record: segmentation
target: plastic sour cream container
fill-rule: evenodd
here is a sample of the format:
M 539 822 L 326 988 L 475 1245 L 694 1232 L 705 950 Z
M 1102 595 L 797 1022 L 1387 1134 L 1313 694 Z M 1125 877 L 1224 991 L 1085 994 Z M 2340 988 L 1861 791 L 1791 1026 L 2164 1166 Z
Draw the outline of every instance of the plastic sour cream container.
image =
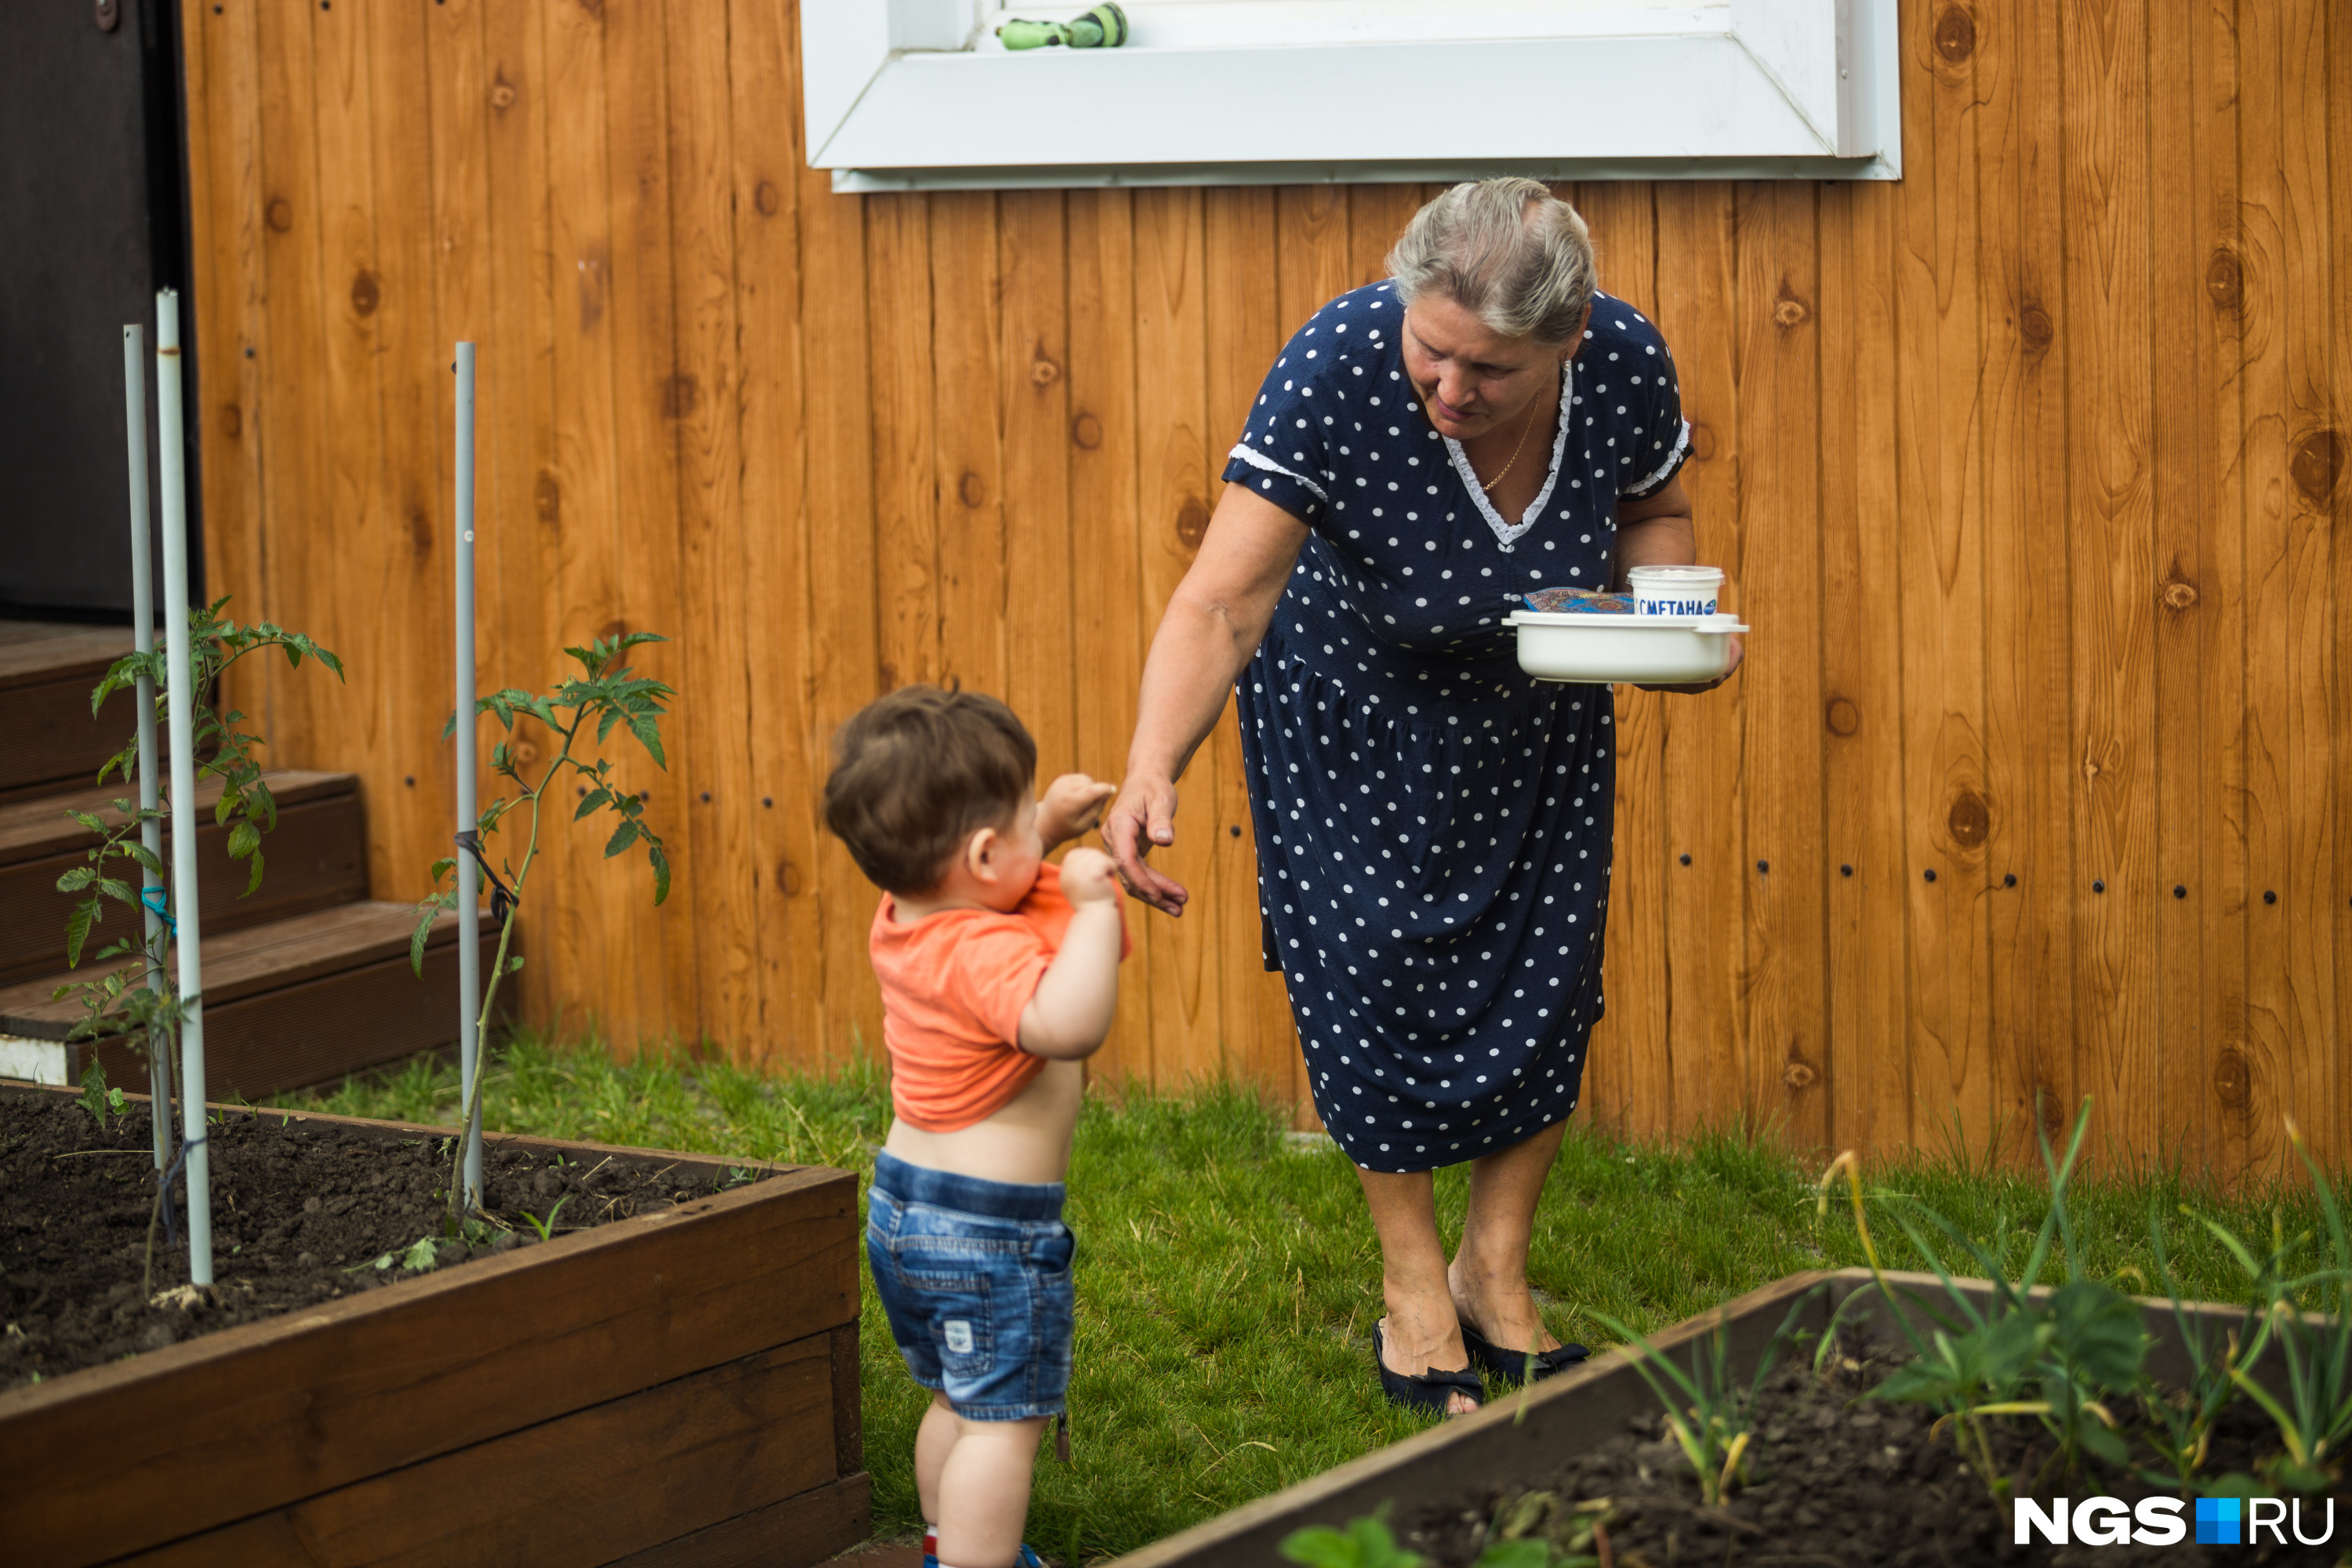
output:
M 1677 564 L 1629 567 L 1626 575 L 1636 615 L 1689 616 L 1716 615 L 1724 573 L 1718 567 Z

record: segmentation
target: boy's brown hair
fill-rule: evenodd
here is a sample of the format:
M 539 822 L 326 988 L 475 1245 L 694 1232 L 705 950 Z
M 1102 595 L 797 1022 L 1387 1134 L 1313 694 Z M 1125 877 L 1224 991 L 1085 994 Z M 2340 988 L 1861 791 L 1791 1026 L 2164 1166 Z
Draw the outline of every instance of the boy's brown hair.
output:
M 951 858 L 971 834 L 983 827 L 1007 827 L 1034 786 L 1037 748 L 1024 725 L 1005 704 L 985 694 L 915 684 L 872 702 L 840 727 L 834 739 L 835 763 L 823 793 L 825 826 L 843 840 L 863 872 L 892 894 L 919 894 L 939 885 Z

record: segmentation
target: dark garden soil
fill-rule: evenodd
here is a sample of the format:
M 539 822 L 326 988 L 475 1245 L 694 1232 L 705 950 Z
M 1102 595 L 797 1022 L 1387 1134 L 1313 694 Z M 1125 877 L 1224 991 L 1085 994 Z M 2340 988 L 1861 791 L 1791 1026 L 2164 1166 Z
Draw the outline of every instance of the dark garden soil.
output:
M 2197 1546 L 2191 1509 L 2183 1509 L 2188 1535 L 2174 1546 L 2015 1545 L 2009 1505 L 1996 1505 L 1945 1434 L 1930 1438 L 1930 1412 L 1863 1398 L 1893 1370 L 1893 1360 L 1839 1361 L 1816 1383 L 1808 1365 L 1778 1369 L 1759 1402 L 1759 1443 L 1748 1461 L 1753 1481 L 1721 1510 L 1704 1507 L 1696 1477 L 1658 1415 L 1635 1416 L 1627 1431 L 1568 1462 L 1547 1491 L 1476 1497 L 1398 1521 L 1406 1543 L 1441 1568 L 1469 1564 L 1498 1532 L 1539 1536 L 1618 1568 L 1978 1568 L 1987 1565 L 2074 1568 L 2329 1565 L 2351 1560 L 2352 1522 L 2340 1500 L 2331 1545 L 2261 1545 Z M 2204 1473 L 2251 1472 L 2278 1447 L 2274 1427 L 2243 1400 L 2225 1412 Z M 2010 1474 L 2033 1476 L 2053 1449 L 2038 1421 L 1995 1421 L 1994 1452 Z M 2111 1496 L 2131 1503 L 2147 1495 L 2178 1495 L 2097 1468 L 2091 1476 L 2042 1489 L 2049 1496 Z M 2326 1502 L 2314 1498 L 2304 1504 L 2305 1531 L 2315 1533 L 2325 1522 Z
M 148 1110 L 137 1103 L 100 1128 L 79 1102 L 59 1097 L 0 1093 L 0 1388 L 13 1387 L 414 1277 L 404 1266 L 375 1267 L 383 1254 L 404 1255 L 423 1237 L 443 1237 L 448 1161 L 443 1138 L 391 1139 L 271 1111 L 229 1111 L 210 1131 L 215 1296 L 182 1306 L 164 1293 L 187 1282 L 185 1244 L 168 1248 L 157 1231 L 152 1300 L 142 1295 L 155 1184 Z M 557 1235 L 669 1206 L 712 1190 L 707 1165 L 684 1173 L 674 1163 L 615 1158 L 563 1163 L 558 1151 L 499 1146 L 494 1139 L 485 1153 L 486 1204 L 497 1223 L 476 1226 L 473 1241 L 438 1240 L 436 1268 L 539 1242 L 522 1211 L 554 1219 Z

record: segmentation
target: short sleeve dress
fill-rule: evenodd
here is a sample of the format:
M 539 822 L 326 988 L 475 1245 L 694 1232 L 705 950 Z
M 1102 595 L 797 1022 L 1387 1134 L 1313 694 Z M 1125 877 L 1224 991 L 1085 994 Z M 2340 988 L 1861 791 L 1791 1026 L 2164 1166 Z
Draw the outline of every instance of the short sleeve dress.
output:
M 1266 636 L 1236 688 L 1258 856 L 1265 963 L 1284 973 L 1318 1113 L 1337 1142 L 1364 1169 L 1423 1171 L 1505 1148 L 1570 1115 L 1578 1101 L 1590 1028 L 1602 1014 L 1601 969 L 1610 875 L 1614 744 L 1609 688 L 1538 683 L 1519 670 L 1505 616 L 1525 592 L 1609 582 L 1617 498 L 1650 495 L 1675 475 L 1690 448 L 1672 362 L 1658 331 L 1624 302 L 1599 294 L 1582 347 L 1563 372 L 1563 409 L 1543 489 L 1516 525 L 1493 510 L 1458 445 L 1433 428 L 1402 371 L 1398 300 L 1385 281 L 1333 299 L 1292 339 L 1268 375 L 1223 473 L 1304 521 L 1312 531 Z

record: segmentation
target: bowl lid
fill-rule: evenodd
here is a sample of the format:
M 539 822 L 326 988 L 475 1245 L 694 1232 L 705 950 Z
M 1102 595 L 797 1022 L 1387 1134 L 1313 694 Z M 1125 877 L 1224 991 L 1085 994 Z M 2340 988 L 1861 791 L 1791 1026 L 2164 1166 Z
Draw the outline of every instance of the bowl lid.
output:
M 1697 616 L 1553 612 L 1518 610 L 1505 616 L 1504 625 L 1619 631 L 1696 631 L 1712 634 L 1744 634 L 1751 630 L 1734 615 L 1723 612 Z

